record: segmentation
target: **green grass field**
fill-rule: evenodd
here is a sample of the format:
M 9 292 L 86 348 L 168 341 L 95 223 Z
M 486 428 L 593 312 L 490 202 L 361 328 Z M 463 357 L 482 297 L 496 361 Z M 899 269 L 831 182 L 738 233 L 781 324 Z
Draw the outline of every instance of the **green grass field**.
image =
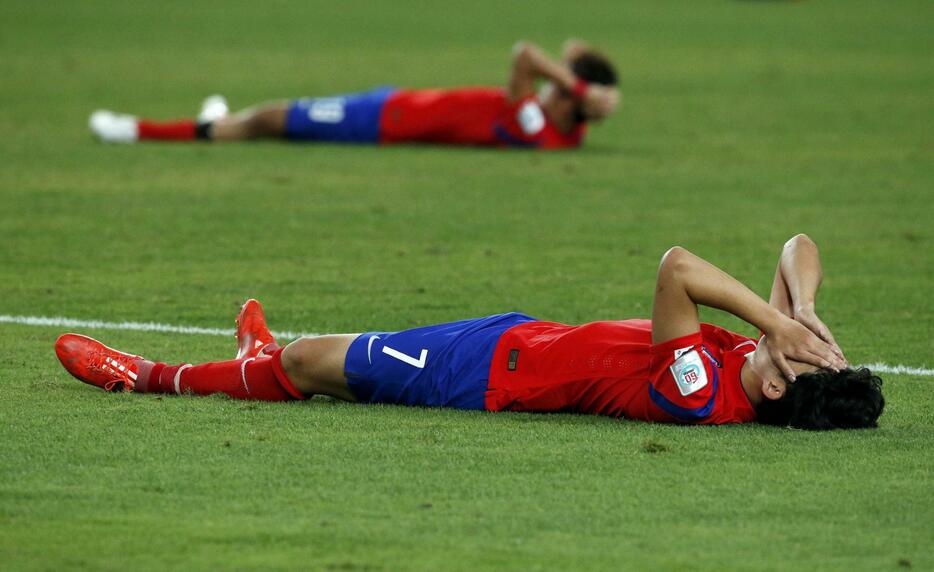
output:
M 821 245 L 826 277 L 819 308 L 853 362 L 933 366 L 934 54 L 930 48 L 934 3 L 923 1 L 697 2 L 473 3 L 429 6 L 416 2 L 0 2 L 0 314 L 229 327 L 245 297 L 262 299 L 273 329 L 322 332 L 389 330 L 510 310 L 571 323 L 649 315 L 657 258 L 674 243 L 707 257 L 766 296 L 781 243 L 796 232 L 807 232 Z M 878 430 L 819 434 L 755 426 L 679 427 L 566 415 L 488 414 L 345 404 L 323 399 L 291 405 L 101 393 L 70 378 L 55 360 L 51 345 L 64 328 L 4 324 L 0 334 L 0 569 L 108 569 L 523 570 L 929 570 L 934 568 L 934 418 L 930 376 L 884 375 L 887 406 Z M 566 36 L 584 36 L 614 55 L 624 76 L 621 114 L 594 130 L 581 152 L 547 154 L 419 147 L 361 148 L 276 144 L 103 146 L 86 129 L 88 113 L 99 106 L 161 118 L 191 116 L 204 96 L 223 92 L 235 108 L 266 99 L 336 93 L 389 83 L 415 87 L 504 82 L 512 42 L 524 37 L 555 50 Z M 100 329 L 81 331 L 117 347 L 171 362 L 222 359 L 235 354 L 233 338 Z M 737 320 L 712 311 L 703 318 L 748 332 Z

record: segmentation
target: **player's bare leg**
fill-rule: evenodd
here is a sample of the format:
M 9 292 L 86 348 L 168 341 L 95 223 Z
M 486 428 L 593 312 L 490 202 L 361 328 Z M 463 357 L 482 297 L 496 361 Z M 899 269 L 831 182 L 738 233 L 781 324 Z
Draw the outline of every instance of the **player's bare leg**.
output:
M 348 401 L 357 401 L 349 387 L 344 372 L 346 354 L 352 342 L 357 338 L 359 334 L 338 334 L 313 337 L 300 338 L 287 345 L 283 350 L 280 356 L 282 367 L 295 386 L 306 395 L 321 394 Z
M 273 102 L 259 105 L 219 119 L 211 124 L 210 131 L 212 141 L 237 141 L 267 138 L 281 138 L 285 136 L 288 107 L 288 102 Z

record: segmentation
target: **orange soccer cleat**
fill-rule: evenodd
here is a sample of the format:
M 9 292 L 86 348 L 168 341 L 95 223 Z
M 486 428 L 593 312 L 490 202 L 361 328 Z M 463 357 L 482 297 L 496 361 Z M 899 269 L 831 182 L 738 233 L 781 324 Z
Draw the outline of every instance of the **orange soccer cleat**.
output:
M 262 307 L 256 299 L 249 299 L 244 303 L 236 320 L 237 327 L 236 334 L 238 342 L 238 350 L 237 359 L 254 358 L 261 354 L 264 349 L 278 348 L 275 339 L 267 327 Z
M 100 387 L 107 391 L 130 391 L 134 389 L 139 371 L 140 362 L 145 360 L 139 356 L 131 355 L 112 349 L 89 337 L 77 334 L 67 333 L 58 338 L 55 345 L 55 350 L 58 358 L 67 371 L 83 382 Z

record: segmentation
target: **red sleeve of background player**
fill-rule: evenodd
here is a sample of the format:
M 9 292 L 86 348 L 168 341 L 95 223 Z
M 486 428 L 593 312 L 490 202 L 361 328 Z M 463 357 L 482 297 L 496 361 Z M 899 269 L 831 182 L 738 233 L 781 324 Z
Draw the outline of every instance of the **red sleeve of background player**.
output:
M 579 146 L 585 131 L 584 125 L 575 126 L 570 133 L 563 134 L 549 121 L 535 95 L 530 95 L 508 104 L 494 127 L 494 132 L 497 138 L 506 145 L 520 147 L 537 147 L 545 149 L 553 149 Z
M 652 346 L 652 360 L 650 384 L 648 388 L 650 401 L 660 409 L 672 417 L 684 423 L 696 423 L 710 416 L 713 411 L 719 383 L 719 365 L 704 347 L 702 335 L 698 332 L 660 344 Z
M 535 146 L 534 136 L 545 127 L 545 117 L 534 95 L 530 95 L 516 101 L 507 102 L 493 127 L 496 138 L 502 143 L 508 146 L 521 147 L 528 147 Z

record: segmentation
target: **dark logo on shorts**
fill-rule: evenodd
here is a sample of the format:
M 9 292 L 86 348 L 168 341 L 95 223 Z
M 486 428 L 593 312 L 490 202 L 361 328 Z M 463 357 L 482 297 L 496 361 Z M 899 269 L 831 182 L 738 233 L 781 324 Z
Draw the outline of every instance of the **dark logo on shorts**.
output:
M 509 353 L 507 368 L 508 371 L 515 371 L 517 368 L 517 364 L 519 353 L 519 349 L 511 349 Z

